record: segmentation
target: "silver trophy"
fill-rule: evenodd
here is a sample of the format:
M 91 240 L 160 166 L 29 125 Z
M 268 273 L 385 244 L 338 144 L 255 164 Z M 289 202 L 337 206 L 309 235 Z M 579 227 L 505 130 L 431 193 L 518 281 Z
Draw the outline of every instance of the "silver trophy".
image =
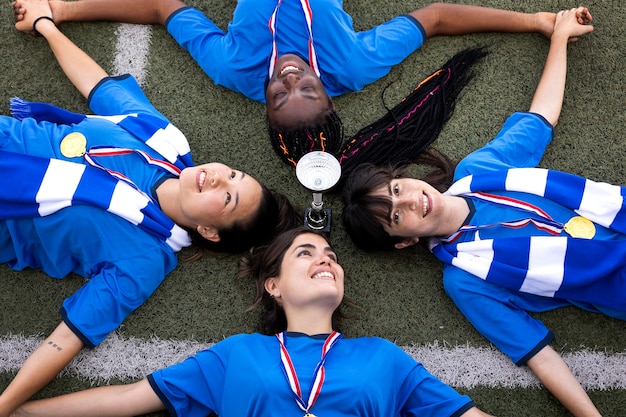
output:
M 339 181 L 341 174 L 341 167 L 337 159 L 330 153 L 319 151 L 315 151 L 305 154 L 298 162 L 296 168 L 296 175 L 300 183 L 313 193 L 313 200 L 310 207 L 306 208 L 304 214 L 304 225 L 312 229 L 329 233 L 331 224 L 331 208 L 323 208 L 322 192 L 329 190 Z

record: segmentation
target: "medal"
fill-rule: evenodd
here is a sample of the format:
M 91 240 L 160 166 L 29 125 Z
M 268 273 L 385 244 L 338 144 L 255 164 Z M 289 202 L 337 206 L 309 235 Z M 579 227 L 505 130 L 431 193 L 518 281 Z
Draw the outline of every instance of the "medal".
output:
M 595 233 L 595 225 L 588 219 L 584 217 L 580 216 L 576 216 L 571 218 L 564 226 L 564 231 L 573 237 L 578 238 L 590 239 L 594 237 Z
M 316 417 L 315 415 L 311 413 L 308 413 L 303 416 L 305 417 Z
M 85 154 L 87 141 L 85 136 L 81 133 L 77 132 L 72 132 L 65 136 L 62 140 L 60 144 L 60 150 L 63 156 L 68 158 L 77 157 L 81 157 Z

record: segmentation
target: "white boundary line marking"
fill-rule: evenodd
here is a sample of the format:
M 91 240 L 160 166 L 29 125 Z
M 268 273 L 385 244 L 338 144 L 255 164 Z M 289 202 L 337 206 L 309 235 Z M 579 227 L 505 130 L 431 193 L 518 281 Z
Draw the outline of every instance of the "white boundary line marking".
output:
M 67 376 L 84 378 L 94 382 L 106 382 L 112 379 L 130 380 L 140 378 L 156 370 L 180 361 L 213 344 L 187 340 L 161 340 L 156 337 L 148 340 L 134 338 L 126 339 L 115 332 L 94 350 L 83 350 L 61 374 Z M 436 342 L 426 345 L 400 346 L 403 350 L 420 362 L 432 373 L 449 385 L 459 388 L 471 388 L 479 386 L 513 388 L 539 387 L 539 382 L 527 367 L 517 367 L 503 354 L 492 348 L 480 348 L 468 346 L 444 347 Z M 586 350 L 565 354 L 564 358 L 584 388 L 596 390 L 626 389 L 626 352 L 608 353 Z M 0 338 L 0 372 L 16 372 L 28 355 L 42 343 L 43 338 L 33 336 L 5 335 Z
M 115 54 L 115 58 L 113 63 L 112 74 L 116 75 L 120 75 L 128 73 L 134 76 L 140 85 L 144 85 L 147 73 L 148 59 L 150 50 L 151 30 L 151 26 L 147 25 L 119 24 L 115 32 L 117 39 Z

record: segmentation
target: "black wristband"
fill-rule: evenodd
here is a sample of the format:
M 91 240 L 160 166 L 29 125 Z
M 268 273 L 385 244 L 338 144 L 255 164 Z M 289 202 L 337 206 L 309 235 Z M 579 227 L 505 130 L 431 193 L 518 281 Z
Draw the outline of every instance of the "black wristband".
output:
M 41 36 L 41 35 L 36 29 L 36 25 L 41 19 L 45 19 L 50 21 L 54 24 L 55 23 L 52 17 L 46 16 L 40 16 L 34 20 L 32 27 L 33 34 L 36 36 Z

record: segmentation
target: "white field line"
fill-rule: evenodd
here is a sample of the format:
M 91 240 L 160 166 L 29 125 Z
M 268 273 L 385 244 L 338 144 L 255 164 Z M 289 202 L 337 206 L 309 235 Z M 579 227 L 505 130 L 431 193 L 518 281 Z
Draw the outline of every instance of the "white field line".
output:
M 101 383 L 113 379 L 128 380 L 141 378 L 155 370 L 178 362 L 211 345 L 188 340 L 161 340 L 157 338 L 146 340 L 132 338 L 126 339 L 117 334 L 112 334 L 94 350 L 83 350 L 61 374 Z M 504 355 L 492 348 L 479 348 L 468 346 L 445 347 L 436 342 L 426 345 L 401 346 L 403 350 L 420 362 L 432 373 L 449 385 L 459 388 L 472 388 L 477 386 L 515 388 L 538 387 L 539 383 L 527 367 L 517 367 Z M 582 385 L 588 390 L 626 389 L 626 352 L 609 353 L 586 350 L 565 354 L 564 358 Z M 29 354 L 42 343 L 43 338 L 33 336 L 5 335 L 0 338 L 0 372 L 15 373 Z
M 140 85 L 144 85 L 147 72 L 148 57 L 150 49 L 151 27 L 146 25 L 120 24 L 116 30 L 117 40 L 114 63 L 113 61 L 112 75 L 120 75 L 128 73 L 134 76 Z

